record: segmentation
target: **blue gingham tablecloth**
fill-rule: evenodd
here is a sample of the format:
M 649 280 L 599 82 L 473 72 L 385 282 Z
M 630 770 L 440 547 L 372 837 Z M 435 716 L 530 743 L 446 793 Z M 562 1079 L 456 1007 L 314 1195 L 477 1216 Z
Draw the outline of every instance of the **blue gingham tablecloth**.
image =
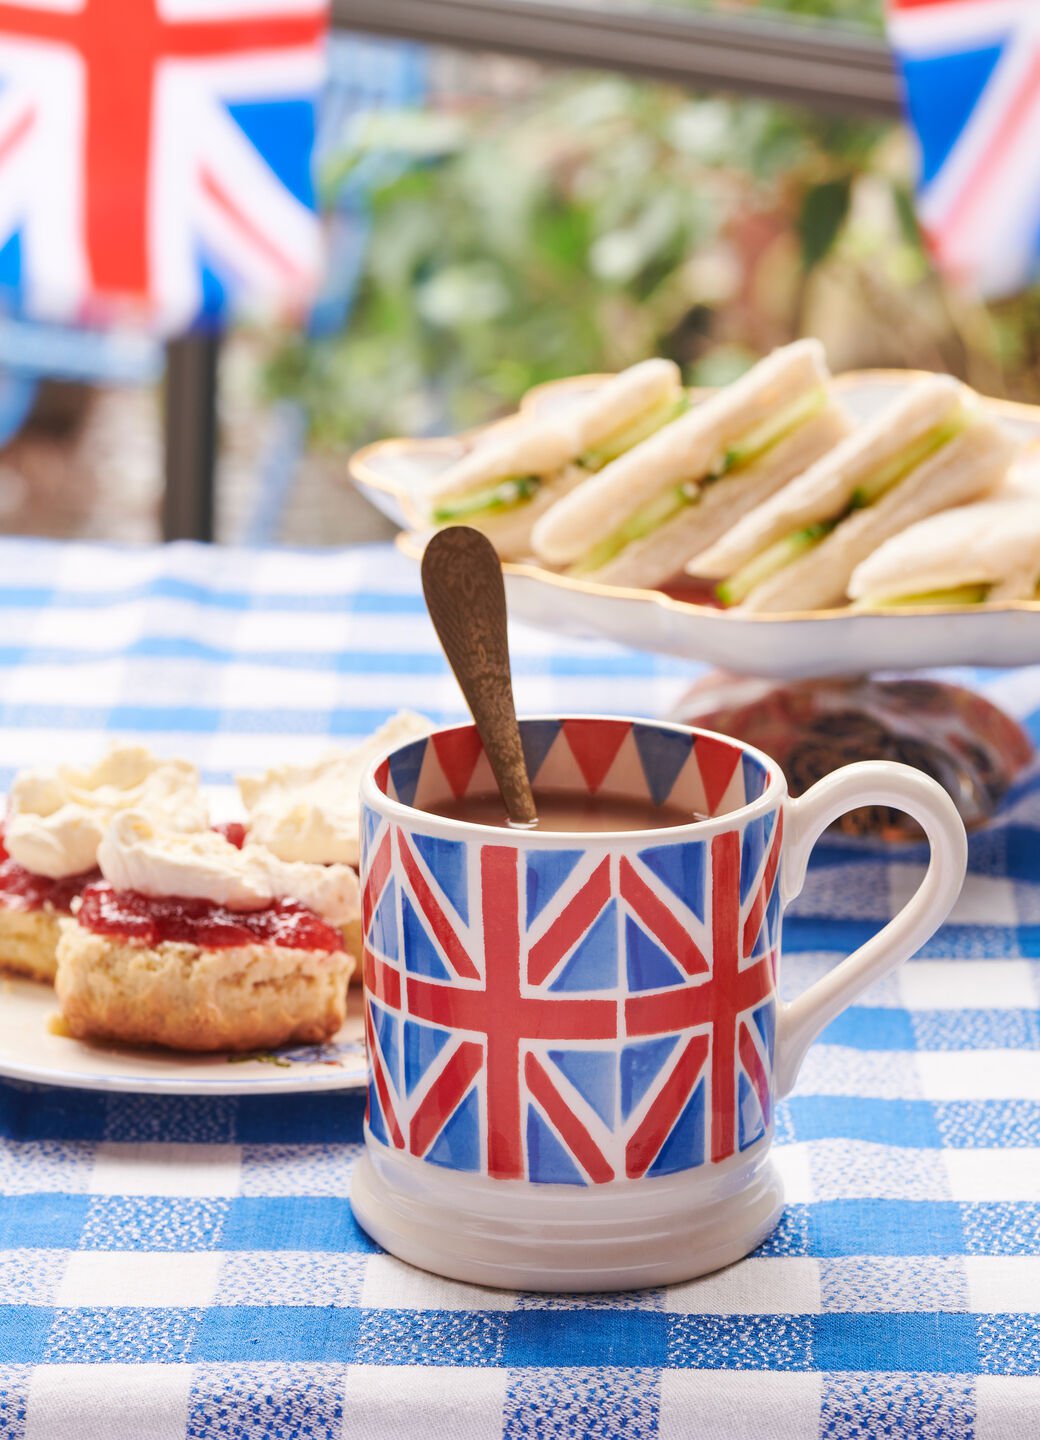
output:
M 574 1298 L 486 1291 L 435 1279 L 381 1254 L 354 1223 L 346 1195 L 362 1135 L 359 1095 L 190 1099 L 76 1092 L 0 1081 L 0 1435 L 38 1440 L 173 1440 L 177 1437 L 346 1437 L 350 1440 L 496 1440 L 500 1436 L 666 1437 L 673 1440 L 806 1440 L 817 1435 L 1020 1438 L 1040 1434 L 1040 780 L 1035 768 L 1013 791 L 997 822 L 971 840 L 971 875 L 952 920 L 919 956 L 842 1016 L 811 1051 L 793 1096 L 778 1107 L 776 1143 L 789 1203 L 777 1232 L 749 1260 L 692 1284 L 622 1296 Z M 234 552 L 184 546 L 139 551 L 0 541 L 0 756 L 5 780 L 18 765 L 89 756 L 115 735 L 133 735 L 198 761 L 210 781 L 357 738 L 405 704 L 446 720 L 463 713 L 423 612 L 415 570 L 385 548 L 332 553 Z M 917 882 L 922 857 L 831 842 L 818 846 L 808 885 L 785 923 L 784 991 L 794 994 L 872 932 Z M 512 641 L 521 708 L 665 713 L 690 680 L 691 667 L 594 643 L 578 645 L 517 626 Z M 969 677 L 1040 736 L 1040 669 Z

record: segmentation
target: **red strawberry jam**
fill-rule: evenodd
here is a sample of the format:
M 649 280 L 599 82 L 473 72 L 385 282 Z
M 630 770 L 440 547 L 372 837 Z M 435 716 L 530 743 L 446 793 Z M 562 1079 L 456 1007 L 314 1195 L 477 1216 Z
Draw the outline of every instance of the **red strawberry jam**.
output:
M 231 845 L 240 850 L 242 849 L 247 837 L 247 826 L 240 822 L 230 822 L 217 823 L 211 827 L 215 832 L 222 835 Z
M 89 885 L 84 891 L 77 917 L 79 924 L 92 932 L 111 935 L 152 947 L 166 941 L 187 943 L 210 949 L 258 944 L 275 945 L 293 949 L 324 951 L 338 951 L 345 948 L 341 932 L 297 901 L 277 900 L 261 909 L 240 912 L 204 899 L 171 896 L 153 897 L 134 891 L 120 891 L 103 882 Z
M 3 840 L 3 832 L 0 828 L 0 906 L 11 910 L 34 911 L 42 909 L 48 904 L 55 910 L 69 914 L 72 900 L 80 894 L 84 886 L 100 878 L 100 871 L 95 868 L 81 874 L 56 879 L 31 872 L 10 857 Z

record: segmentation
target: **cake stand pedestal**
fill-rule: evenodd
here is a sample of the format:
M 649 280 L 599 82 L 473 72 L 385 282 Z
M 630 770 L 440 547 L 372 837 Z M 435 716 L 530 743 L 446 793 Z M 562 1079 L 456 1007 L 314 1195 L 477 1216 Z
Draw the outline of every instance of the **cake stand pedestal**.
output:
M 920 678 L 879 678 L 863 676 L 783 682 L 752 679 L 714 671 L 702 677 L 684 695 L 668 718 L 733 736 L 759 748 L 782 766 L 792 794 L 799 795 L 824 775 L 852 761 L 880 759 L 901 761 L 924 771 L 942 784 L 953 798 L 967 828 L 978 827 L 990 818 L 1003 796 L 1034 755 L 1031 740 L 1018 723 L 977 692 L 955 684 Z M 887 840 L 916 840 L 922 837 L 916 824 L 900 813 L 883 807 L 851 811 L 836 823 L 847 834 L 876 834 Z

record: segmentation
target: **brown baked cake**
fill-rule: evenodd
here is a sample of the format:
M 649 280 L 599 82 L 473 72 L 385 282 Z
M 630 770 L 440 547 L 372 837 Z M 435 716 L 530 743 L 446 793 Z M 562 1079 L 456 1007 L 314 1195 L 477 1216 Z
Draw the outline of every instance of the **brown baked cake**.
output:
M 355 961 L 345 948 L 341 929 L 294 900 L 276 900 L 259 909 L 240 911 L 205 899 L 149 896 L 101 882 L 85 887 L 75 916 L 61 922 L 56 989 L 69 1032 L 79 1038 L 163 1046 L 194 1051 L 247 1051 L 297 1043 L 317 1043 L 329 1039 L 344 1021 L 347 987 Z
M 54 980 L 60 920 L 70 913 L 72 902 L 77 899 L 86 885 L 101 878 L 96 868 L 83 874 L 56 879 L 32 873 L 8 855 L 0 828 L 0 969 L 47 983 Z
M 59 763 L 53 770 L 25 768 L 16 773 L 7 795 L 0 847 L 0 967 L 47 982 L 54 979 L 60 920 L 69 913 L 85 885 L 101 878 L 97 857 L 101 840 L 113 817 L 128 809 L 141 810 L 171 829 L 190 831 L 208 826 L 208 814 L 196 767 L 186 761 L 160 758 L 141 745 L 116 744 L 96 762 L 85 767 Z

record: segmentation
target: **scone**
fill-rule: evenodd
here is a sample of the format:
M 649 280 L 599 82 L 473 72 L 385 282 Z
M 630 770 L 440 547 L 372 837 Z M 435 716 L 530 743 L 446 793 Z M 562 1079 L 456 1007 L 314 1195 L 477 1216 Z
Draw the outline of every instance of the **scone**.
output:
M 12 909 L 5 902 L 0 912 L 0 971 L 47 983 L 53 982 L 56 968 L 56 952 L 59 933 L 60 915 L 47 905 L 35 910 Z
M 96 868 L 82 875 L 59 880 L 33 874 L 7 855 L 0 830 L 0 969 L 48 983 L 54 980 L 60 920 L 70 913 L 72 903 L 81 893 L 85 885 L 100 878 L 100 872 Z
M 340 930 L 297 903 L 281 901 L 261 910 L 238 913 L 204 900 L 157 900 L 129 892 L 118 892 L 102 882 L 85 890 L 76 918 L 64 919 L 58 949 L 57 994 L 68 1030 L 75 1037 L 198 1051 L 244 1051 L 328 1040 L 341 1026 L 346 1014 L 346 989 L 355 960 L 345 951 Z
M 347 985 L 356 961 L 343 944 L 343 926 L 360 912 L 357 878 L 349 867 L 285 863 L 248 841 L 240 847 L 214 830 L 192 834 L 163 832 L 143 816 L 127 813 L 116 818 L 98 849 L 102 881 L 85 888 L 72 917 L 62 922 L 55 987 L 67 1028 L 72 1036 L 197 1051 L 267 1049 L 291 1043 L 317 1043 L 332 1037 L 345 1018 Z
M 362 955 L 363 937 L 362 917 L 358 914 L 347 920 L 342 927 L 342 936 L 345 948 L 349 955 L 358 956 Z M 253 839 L 249 826 L 240 822 L 222 822 L 212 828 L 218 833 L 222 835 L 237 848 L 241 849 L 248 839 L 253 843 L 259 843 Z M 362 978 L 361 966 L 358 964 L 351 983 L 361 984 Z M 357 866 L 353 864 L 350 868 L 356 872 Z M 323 864 L 335 863 L 323 860 Z
M 112 816 L 131 807 L 162 817 L 164 825 L 185 829 L 204 827 L 209 821 L 196 769 L 185 761 L 159 759 L 142 746 L 113 747 L 97 764 L 85 769 L 62 765 L 52 772 L 27 770 L 17 774 L 8 795 L 6 817 L 0 840 L 0 968 L 48 983 L 54 979 L 60 920 L 69 913 L 85 886 L 101 878 L 96 865 L 97 847 Z
M 333 749 L 311 764 L 286 765 L 270 769 L 260 777 L 242 776 L 237 779 L 240 795 L 249 815 L 248 838 L 284 861 L 303 861 L 314 864 L 346 864 L 356 871 L 359 863 L 359 786 L 362 775 L 372 761 L 410 739 L 422 738 L 434 729 L 433 721 L 411 711 L 399 711 L 357 747 L 350 750 Z M 360 955 L 362 943 L 361 919 L 359 914 L 344 926 L 344 942 L 349 953 Z

